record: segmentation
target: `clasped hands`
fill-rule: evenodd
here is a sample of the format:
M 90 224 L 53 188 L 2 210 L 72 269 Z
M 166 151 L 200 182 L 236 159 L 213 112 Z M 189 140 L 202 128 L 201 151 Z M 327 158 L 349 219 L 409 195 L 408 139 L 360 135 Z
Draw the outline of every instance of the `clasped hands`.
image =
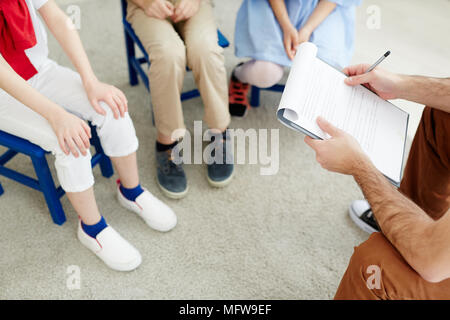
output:
M 291 60 L 294 58 L 296 51 L 297 46 L 302 43 L 309 41 L 312 33 L 312 30 L 306 25 L 298 30 L 290 23 L 283 27 L 282 26 L 283 32 L 283 42 L 286 53 Z
M 169 18 L 175 23 L 186 20 L 190 18 L 197 13 L 199 9 L 201 0 L 181 0 L 175 5 L 169 1 L 165 0 L 147 0 L 145 5 L 144 10 L 147 16 L 159 19 L 165 19 Z

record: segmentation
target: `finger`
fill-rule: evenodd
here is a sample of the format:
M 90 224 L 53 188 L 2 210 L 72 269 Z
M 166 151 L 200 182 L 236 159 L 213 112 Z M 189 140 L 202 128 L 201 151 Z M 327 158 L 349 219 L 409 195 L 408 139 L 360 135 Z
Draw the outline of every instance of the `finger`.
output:
M 305 136 L 304 141 L 305 143 L 315 151 L 317 152 L 317 148 L 318 146 L 322 141 L 318 139 L 314 139 L 308 136 Z
M 79 135 L 82 140 L 86 149 L 88 149 L 90 147 L 90 143 L 89 138 L 85 131 L 84 132 L 84 128 L 80 131 Z
M 69 155 L 70 152 L 69 151 L 67 147 L 63 136 L 61 135 L 59 136 L 58 137 L 58 141 L 61 148 L 63 152 L 67 155 Z
M 74 135 L 73 138 L 73 140 L 83 156 L 86 156 L 86 148 L 83 141 L 79 135 Z
M 117 95 L 114 95 L 113 98 L 114 102 L 117 104 L 119 111 L 121 117 L 123 118 L 125 114 L 125 106 L 121 100 Z
M 352 76 L 362 74 L 371 66 L 368 64 L 357 64 L 359 65 L 354 65 L 344 68 L 343 72 L 349 76 Z
M 291 40 L 291 59 L 294 59 L 296 53 L 297 47 L 299 44 L 299 40 L 298 33 L 294 33 Z
M 367 73 L 365 73 L 358 75 L 348 77 L 343 81 L 348 85 L 352 86 L 368 83 L 373 79 L 373 73 L 371 72 Z
M 178 15 L 183 12 L 185 11 L 187 3 L 187 1 L 180 1 L 174 9 L 175 13 Z
M 181 21 L 187 20 L 188 17 L 187 12 L 188 11 L 185 10 L 181 11 L 181 12 L 178 17 L 178 22 Z
M 167 16 L 164 12 L 164 11 L 162 7 L 158 7 L 154 9 L 155 11 L 155 15 L 154 13 L 155 18 L 160 19 L 162 20 L 166 18 Z
M 165 3 L 167 8 L 173 13 L 173 12 L 175 8 L 173 4 L 171 2 L 167 1 Z
M 118 96 L 126 103 L 124 104 L 128 104 L 128 100 L 126 96 L 123 92 L 122 90 L 115 88 Z
M 97 113 L 105 116 L 106 115 L 106 111 L 101 107 L 97 99 L 94 99 L 90 101 L 92 106 L 93 106 L 94 109 Z
M 291 51 L 292 59 L 294 59 L 296 54 L 297 48 L 297 47 L 299 43 L 295 42 L 295 44 L 293 41 Z
M 291 49 L 292 43 L 291 45 L 291 40 L 292 39 L 288 38 L 284 40 L 284 46 L 289 59 L 292 60 L 293 58 L 292 59 Z
M 296 48 L 300 43 L 300 38 L 298 33 L 294 33 L 293 35 L 292 44 L 293 49 L 297 50 L 296 49 Z
M 186 12 L 184 8 L 181 8 L 179 7 L 175 9 L 174 16 L 174 22 L 181 22 L 179 21 L 185 20 L 186 16 Z
M 83 128 L 89 139 L 92 138 L 91 131 L 91 129 L 88 124 L 85 124 L 87 123 L 83 121 L 82 124 Z
M 69 148 L 72 154 L 77 158 L 79 155 L 78 151 L 77 150 L 76 146 L 71 136 L 69 134 L 65 139 L 65 141 Z
M 159 6 L 154 9 L 154 14 L 155 18 L 163 20 L 164 19 L 168 16 L 167 15 L 164 11 L 164 7 L 163 6 Z
M 109 97 L 105 102 L 109 105 L 110 108 L 113 112 L 114 118 L 117 119 L 119 118 L 119 109 L 117 105 L 112 98 L 113 97 Z
M 333 137 L 334 136 L 339 135 L 340 131 L 340 129 L 339 129 L 323 118 L 322 117 L 318 117 L 317 119 L 317 123 L 321 130 Z
M 174 8 L 172 4 L 166 0 L 165 5 L 162 6 L 162 13 L 166 16 L 164 17 L 171 16 L 174 14 Z
M 118 96 L 119 98 L 122 102 L 125 108 L 125 112 L 128 112 L 128 100 L 127 100 L 125 95 L 122 91 L 118 90 Z

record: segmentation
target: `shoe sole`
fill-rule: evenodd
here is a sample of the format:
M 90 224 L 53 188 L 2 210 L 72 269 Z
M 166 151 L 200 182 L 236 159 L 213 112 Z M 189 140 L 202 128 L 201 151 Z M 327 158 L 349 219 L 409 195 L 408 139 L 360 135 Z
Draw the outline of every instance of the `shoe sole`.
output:
M 353 209 L 351 205 L 350 204 L 349 211 L 349 215 L 352 220 L 359 228 L 368 233 L 371 234 L 375 232 L 379 232 L 379 231 L 373 228 L 360 219 L 359 217 Z
M 216 188 L 222 188 L 228 185 L 231 181 L 234 175 L 234 170 L 231 175 L 226 179 L 221 181 L 215 181 L 210 179 L 208 175 L 206 176 L 208 183 L 212 186 Z
M 179 199 L 183 198 L 187 195 L 189 188 L 189 186 L 187 186 L 185 190 L 182 192 L 178 192 L 180 193 L 170 191 L 165 188 L 160 184 L 158 180 L 157 179 L 157 183 L 164 195 L 169 198 L 174 199 Z
M 240 115 L 235 115 L 229 114 L 233 117 L 236 118 L 241 119 L 245 117 L 246 117 L 247 114 L 249 109 L 251 108 L 249 107 L 247 107 L 244 113 L 242 114 L 244 115 L 238 116 Z

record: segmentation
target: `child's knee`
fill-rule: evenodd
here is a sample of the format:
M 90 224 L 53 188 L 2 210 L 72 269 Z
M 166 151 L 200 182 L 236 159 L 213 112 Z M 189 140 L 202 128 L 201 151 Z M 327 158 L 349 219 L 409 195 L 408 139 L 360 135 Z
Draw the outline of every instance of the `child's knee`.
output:
M 207 64 L 212 65 L 223 66 L 224 59 L 223 54 L 223 49 L 217 44 L 217 40 L 211 40 L 200 38 L 192 39 L 186 44 L 187 55 L 189 66 L 193 69 L 195 69 L 202 64 Z
M 94 180 L 92 172 L 91 159 L 91 154 L 89 150 L 87 150 L 87 154 L 84 156 L 80 154 L 77 158 L 72 154 L 67 155 L 60 149 L 55 152 L 55 167 L 61 187 L 67 192 L 81 192 L 86 190 L 94 185 Z
M 267 88 L 272 86 L 278 83 L 281 79 L 283 75 L 284 71 L 283 67 L 277 64 L 267 61 L 262 61 L 258 60 L 252 66 L 253 70 L 252 74 L 254 75 L 254 81 L 253 85 L 262 88 Z
M 110 107 L 105 103 L 101 102 L 101 106 L 106 112 L 106 116 L 98 115 L 100 116 L 94 123 L 103 149 L 106 155 L 113 157 L 119 157 L 128 155 L 136 151 L 138 147 L 138 141 L 134 126 L 128 112 L 125 113 L 124 117 L 114 118 L 114 115 Z
M 175 65 L 180 67 L 185 68 L 186 64 L 186 49 L 182 41 L 180 40 L 178 41 L 165 41 L 151 47 L 147 49 L 151 63 L 151 65 L 160 65 L 166 68 L 169 66 Z

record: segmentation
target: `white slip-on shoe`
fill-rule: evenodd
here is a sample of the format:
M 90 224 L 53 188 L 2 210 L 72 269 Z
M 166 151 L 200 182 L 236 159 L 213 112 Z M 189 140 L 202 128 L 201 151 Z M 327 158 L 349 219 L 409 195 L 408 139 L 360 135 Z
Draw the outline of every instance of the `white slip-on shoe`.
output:
M 125 198 L 120 190 L 120 181 L 117 181 L 117 194 L 118 200 L 121 205 L 129 210 L 134 212 L 140 216 L 147 224 L 149 226 L 157 231 L 166 232 L 174 228 L 177 223 L 177 217 L 170 207 L 169 207 L 153 195 L 146 189 L 144 187 L 144 192 L 135 199 L 135 201 L 131 201 Z
M 135 269 L 142 263 L 142 258 L 138 250 L 134 247 L 109 225 L 104 229 L 94 238 L 85 233 L 81 225 L 81 221 L 79 221 L 77 236 L 80 242 L 95 254 L 108 266 L 112 269 L 118 271 L 130 271 Z
M 370 206 L 366 200 L 356 200 L 352 202 L 349 208 L 349 214 L 351 218 L 355 223 L 359 227 L 366 232 L 370 234 L 374 232 L 380 232 L 380 229 L 376 221 Z

